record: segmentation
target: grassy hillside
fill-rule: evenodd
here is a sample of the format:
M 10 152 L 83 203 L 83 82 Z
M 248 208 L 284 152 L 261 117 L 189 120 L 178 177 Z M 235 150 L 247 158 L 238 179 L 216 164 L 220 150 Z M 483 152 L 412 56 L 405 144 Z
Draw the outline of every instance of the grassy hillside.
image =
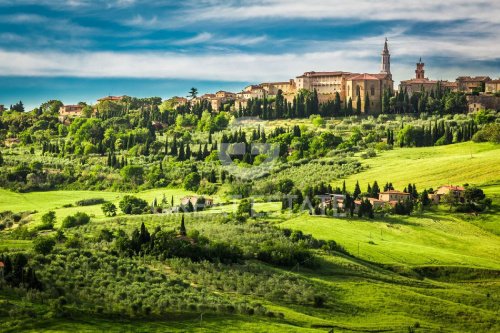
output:
M 113 279 L 97 266 L 85 265 L 85 257 L 106 251 L 114 244 L 95 240 L 102 229 L 123 230 L 129 234 L 143 222 L 150 231 L 159 226 L 169 231 L 179 226 L 179 214 L 103 217 L 100 205 L 81 207 L 62 207 L 82 199 L 101 198 L 117 203 L 127 193 L 87 191 L 57 191 L 20 194 L 0 189 L 0 210 L 24 211 L 38 210 L 29 226 L 35 226 L 43 213 L 55 209 L 59 224 L 64 216 L 81 210 L 94 216 L 88 225 L 64 230 L 67 236 L 81 238 L 85 246 L 82 250 L 68 249 L 65 244 L 57 244 L 58 251 L 81 251 L 79 256 L 66 256 L 58 252 L 45 265 L 52 265 L 39 275 L 53 274 L 63 267 L 68 270 L 54 277 L 60 288 L 67 288 L 68 281 L 77 286 L 81 297 L 106 303 L 106 290 L 116 288 L 116 302 L 122 297 L 143 301 L 143 297 L 158 309 L 155 296 L 149 293 L 149 288 L 177 283 L 182 286 L 176 292 L 193 298 L 194 310 L 170 307 L 169 311 L 147 315 L 124 311 L 128 316 L 112 317 L 96 312 L 91 302 L 67 305 L 62 312 L 55 299 L 46 302 L 0 289 L 0 319 L 8 325 L 0 328 L 0 332 L 92 332 L 97 331 L 130 332 L 324 332 L 332 329 L 336 332 L 411 332 L 410 326 L 417 332 L 499 332 L 500 290 L 500 218 L 498 212 L 500 194 L 499 149 L 495 145 L 467 143 L 440 147 L 397 149 L 381 153 L 375 158 L 363 160 L 366 170 L 347 179 L 349 189 L 359 180 L 363 190 L 376 179 L 381 184 L 390 181 L 400 190 L 410 182 L 416 184 L 419 190 L 447 183 L 460 184 L 467 183 L 480 185 L 494 201 L 492 209 L 477 216 L 449 212 L 446 206 L 410 216 L 378 217 L 374 220 L 328 218 L 303 214 L 280 214 L 281 203 L 258 202 L 253 209 L 269 214 L 243 223 L 224 220 L 219 213 L 233 212 L 237 205 L 231 204 L 215 207 L 205 215 L 185 214 L 188 231 L 196 230 L 212 241 L 225 242 L 238 246 L 249 253 L 256 252 L 281 236 L 266 234 L 274 227 L 298 230 L 322 240 L 333 240 L 350 254 L 318 248 L 311 249 L 320 266 L 307 268 L 303 263 L 290 267 L 269 264 L 252 258 L 240 264 L 223 265 L 209 262 L 189 263 L 172 259 L 160 260 L 152 256 L 127 258 L 128 274 L 112 274 Z M 274 314 L 207 313 L 203 307 L 212 299 L 255 307 L 261 305 Z M 176 202 L 189 192 L 179 189 L 157 189 L 134 194 L 149 201 L 173 196 Z M 311 290 L 324 292 L 327 300 L 324 307 L 315 307 L 300 300 L 300 295 Z M 32 241 L 9 239 L 1 237 L 0 250 L 31 250 Z M 271 296 L 276 286 L 275 281 L 293 281 L 280 296 Z M 164 273 L 161 279 L 147 279 L 143 272 Z M 112 257 L 117 262 L 126 260 L 121 257 Z M 126 285 L 120 294 L 117 285 Z
M 500 237 L 489 232 L 472 223 L 471 218 L 465 220 L 457 216 L 430 212 L 419 216 L 378 218 L 374 221 L 361 219 L 341 219 L 312 216 L 304 214 L 281 223 L 281 227 L 294 229 L 309 233 L 318 238 L 334 240 L 342 245 L 351 253 L 365 260 L 386 264 L 415 266 L 416 265 L 428 265 L 465 266 L 500 269 L 500 264 L 497 251 L 500 245 Z M 499 221 L 491 222 L 498 225 Z M 482 216 L 474 219 L 481 220 Z
M 500 184 L 500 146 L 496 144 L 468 142 L 444 146 L 416 148 L 397 148 L 393 150 L 381 152 L 377 157 L 365 160 L 363 164 L 367 169 L 360 173 L 349 176 L 346 181 L 350 190 L 358 180 L 363 190 L 368 183 L 372 184 L 375 179 L 380 185 L 391 181 L 397 189 L 402 189 L 411 182 L 416 184 L 419 189 L 431 187 L 435 188 L 442 184 L 454 184 L 461 185 L 466 183 L 480 185 L 489 183 L 494 184 Z

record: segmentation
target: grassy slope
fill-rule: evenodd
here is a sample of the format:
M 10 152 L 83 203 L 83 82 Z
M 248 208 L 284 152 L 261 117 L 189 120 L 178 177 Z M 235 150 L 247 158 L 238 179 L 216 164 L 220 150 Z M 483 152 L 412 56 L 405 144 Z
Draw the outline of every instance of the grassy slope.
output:
M 79 211 L 88 213 L 98 219 L 101 219 L 105 217 L 101 209 L 101 205 L 65 207 L 63 205 L 70 204 L 74 205 L 76 201 L 93 198 L 102 198 L 117 205 L 123 196 L 131 193 L 88 191 L 55 191 L 41 192 L 17 193 L 2 189 L 0 189 L 0 211 L 10 210 L 14 212 L 31 211 L 35 210 L 39 213 L 32 215 L 34 219 L 35 223 L 29 223 L 33 227 L 43 214 L 51 210 L 55 211 L 59 223 L 65 217 L 73 214 Z M 194 193 L 181 189 L 154 189 L 131 194 L 133 195 L 142 198 L 151 203 L 155 197 L 158 201 L 162 200 L 164 194 L 170 204 L 171 196 L 175 197 L 173 202 L 178 203 L 182 197 Z
M 461 265 L 500 269 L 500 263 L 497 252 L 500 245 L 500 237 L 493 234 L 469 222 L 453 216 L 448 216 L 442 213 L 426 213 L 420 217 L 389 217 L 372 221 L 361 219 L 352 220 L 318 217 L 305 214 L 281 223 L 282 227 L 300 230 L 321 239 L 327 240 L 332 239 L 344 246 L 349 252 L 366 260 L 387 264 L 416 265 Z
M 380 186 L 388 182 L 392 182 L 396 188 L 401 190 L 411 182 L 416 184 L 418 189 L 431 187 L 435 188 L 443 184 L 455 184 L 460 185 L 466 183 L 473 184 L 500 183 L 500 146 L 489 143 L 480 144 L 469 142 L 445 146 L 397 149 L 380 153 L 377 157 L 366 160 L 362 163 L 369 168 L 358 174 L 350 176 L 346 180 L 349 189 L 353 189 L 357 180 L 364 191 L 368 183 L 372 184 L 375 179 Z
M 291 272 L 285 274 L 299 274 L 336 292 L 338 296 L 330 305 L 328 312 L 292 305 L 264 304 L 271 310 L 285 313 L 285 320 L 243 316 L 207 316 L 202 324 L 198 318 L 143 321 L 139 320 L 120 322 L 88 317 L 42 321 L 30 331 L 38 331 L 41 326 L 50 332 L 87 331 L 188 331 L 317 332 L 324 332 L 330 329 L 321 326 L 335 327 L 335 332 L 370 332 L 383 330 L 405 332 L 408 326 L 418 321 L 422 327 L 416 332 L 435 332 L 443 328 L 445 332 L 494 332 L 500 330 L 500 325 L 497 319 L 500 284 L 496 278 L 451 283 L 429 280 L 410 279 L 354 258 L 345 258 L 341 256 L 326 256 L 320 270 Z M 475 217 L 462 214 L 449 215 L 442 209 L 419 216 L 386 218 L 374 221 L 330 219 L 305 215 L 287 217 L 277 214 L 268 219 L 278 221 L 281 227 L 299 229 L 320 239 L 334 239 L 354 255 L 362 259 L 382 263 L 411 267 L 427 265 L 500 269 L 497 252 L 500 247 L 500 221 L 495 211 Z M 347 179 L 350 188 L 358 178 L 363 188 L 376 179 L 381 184 L 391 180 L 397 188 L 406 186 L 408 182 L 416 183 L 418 188 L 435 187 L 444 183 L 474 183 L 482 186 L 498 205 L 500 193 L 499 170 L 500 155 L 497 145 L 466 143 L 442 147 L 401 149 L 385 152 L 375 158 L 363 162 L 371 168 Z M 101 218 L 100 206 L 61 209 L 63 204 L 91 197 L 102 197 L 116 202 L 121 194 L 101 192 L 53 192 L 23 195 L 0 191 L 0 210 L 9 209 L 16 211 L 32 209 L 44 210 L 55 209 L 59 217 L 69 210 L 94 210 L 98 219 L 92 222 L 96 226 L 107 220 Z M 158 190 L 139 193 L 141 197 L 151 200 L 155 197 L 161 199 L 162 193 L 181 197 L 186 192 L 175 190 Z M 279 204 L 260 203 L 256 210 L 277 211 Z M 231 211 L 234 206 L 223 206 L 213 211 Z M 134 218 L 127 218 L 126 224 L 133 223 Z M 24 247 L 25 243 L 19 243 L 12 246 Z

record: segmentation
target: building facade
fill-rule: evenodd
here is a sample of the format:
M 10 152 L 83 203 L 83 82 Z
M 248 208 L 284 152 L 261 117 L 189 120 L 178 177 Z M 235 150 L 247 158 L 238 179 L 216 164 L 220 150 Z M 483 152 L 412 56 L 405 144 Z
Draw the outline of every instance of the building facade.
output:
M 500 91 L 500 77 L 499 79 L 486 82 L 485 87 L 485 93 L 488 94 L 492 94 L 499 93 Z

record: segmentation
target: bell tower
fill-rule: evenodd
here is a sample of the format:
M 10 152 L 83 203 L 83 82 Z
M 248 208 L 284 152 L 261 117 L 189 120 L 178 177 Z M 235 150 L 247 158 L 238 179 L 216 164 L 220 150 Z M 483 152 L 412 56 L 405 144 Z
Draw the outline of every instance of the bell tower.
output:
M 383 51 L 381 55 L 382 55 L 382 59 L 381 72 L 379 73 L 384 74 L 391 75 L 390 66 L 390 54 L 388 48 L 388 41 L 386 37 Z
M 421 57 L 419 61 L 416 65 L 416 69 L 415 71 L 416 75 L 416 79 L 423 79 L 425 78 L 424 73 L 425 73 L 424 66 L 426 64 L 422 63 L 421 59 Z

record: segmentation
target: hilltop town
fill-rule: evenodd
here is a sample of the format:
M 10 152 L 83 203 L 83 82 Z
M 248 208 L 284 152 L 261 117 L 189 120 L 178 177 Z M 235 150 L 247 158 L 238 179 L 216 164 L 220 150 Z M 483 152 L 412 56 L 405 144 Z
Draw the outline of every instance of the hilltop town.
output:
M 340 71 L 330 71 L 320 72 L 310 71 L 284 82 L 267 82 L 246 86 L 239 92 L 218 91 L 201 95 L 194 94 L 188 97 L 175 96 L 166 100 L 172 108 L 183 107 L 188 104 L 208 103 L 212 111 L 224 111 L 239 112 L 252 106 L 256 100 L 273 100 L 280 98 L 291 107 L 296 104 L 297 97 L 304 91 L 313 92 L 317 95 L 318 104 L 340 103 L 339 108 L 347 109 L 349 107 L 360 114 L 371 114 L 390 113 L 388 99 L 396 94 L 407 94 L 408 97 L 440 90 L 464 94 L 469 112 L 489 109 L 500 110 L 500 78 L 494 80 L 488 76 L 458 76 L 455 81 L 435 80 L 425 77 L 425 65 L 421 58 L 416 64 L 415 77 L 407 80 L 401 81 L 396 89 L 392 78 L 389 45 L 386 39 L 381 55 L 381 67 L 379 73 L 356 73 Z M 59 110 L 61 121 L 66 117 L 83 116 L 86 103 L 81 103 L 76 105 L 62 105 Z M 119 102 L 128 96 L 106 96 L 98 100 L 92 111 L 85 111 L 95 113 L 102 102 Z M 5 111 L 5 106 L 0 104 L 0 112 Z

